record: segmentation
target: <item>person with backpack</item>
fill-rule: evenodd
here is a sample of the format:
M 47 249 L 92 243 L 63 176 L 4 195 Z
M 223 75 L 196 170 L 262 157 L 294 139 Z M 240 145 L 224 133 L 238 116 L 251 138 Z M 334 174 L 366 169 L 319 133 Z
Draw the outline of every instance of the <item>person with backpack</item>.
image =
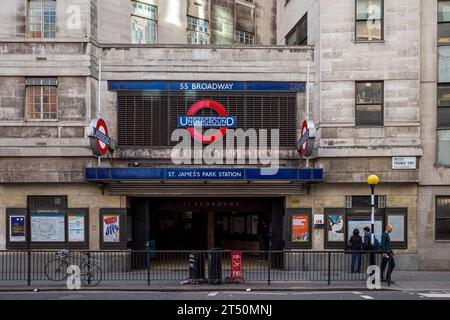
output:
M 367 256 L 369 261 L 369 265 L 375 265 L 376 261 L 375 263 L 375 244 L 372 244 L 371 239 L 371 231 L 370 227 L 366 226 L 363 230 L 364 230 L 364 240 L 363 245 L 364 251 L 368 252 L 367 253 Z
M 353 234 L 350 238 L 348 244 L 348 248 L 353 251 L 352 252 L 351 270 L 351 274 L 355 272 L 355 267 L 356 259 L 358 263 L 356 272 L 360 273 L 361 271 L 361 262 L 362 254 L 363 242 L 362 238 L 359 234 L 359 229 L 355 228 L 357 229 L 354 229 Z

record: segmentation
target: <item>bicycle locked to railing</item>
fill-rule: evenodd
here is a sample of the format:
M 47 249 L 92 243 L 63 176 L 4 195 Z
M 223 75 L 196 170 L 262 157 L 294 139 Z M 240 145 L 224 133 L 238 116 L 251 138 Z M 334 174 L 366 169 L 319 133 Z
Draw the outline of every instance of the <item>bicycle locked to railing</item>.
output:
M 57 281 L 71 280 L 67 283 L 71 282 L 75 286 L 81 282 L 85 285 L 91 287 L 96 286 L 102 281 L 102 271 L 100 267 L 100 261 L 90 257 L 90 253 L 82 252 L 81 256 L 77 256 L 67 250 L 62 250 L 56 253 L 56 258 L 52 259 L 45 265 L 44 272 L 48 280 Z

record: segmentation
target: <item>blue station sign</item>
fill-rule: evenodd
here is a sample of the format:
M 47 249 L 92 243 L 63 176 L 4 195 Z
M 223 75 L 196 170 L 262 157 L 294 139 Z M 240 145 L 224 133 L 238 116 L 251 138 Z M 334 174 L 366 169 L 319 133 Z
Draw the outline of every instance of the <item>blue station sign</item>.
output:
M 85 177 L 86 181 L 99 182 L 142 181 L 245 181 L 278 181 L 301 182 L 318 182 L 323 181 L 323 169 L 307 168 L 284 168 L 273 171 L 269 169 L 255 168 L 85 168 Z

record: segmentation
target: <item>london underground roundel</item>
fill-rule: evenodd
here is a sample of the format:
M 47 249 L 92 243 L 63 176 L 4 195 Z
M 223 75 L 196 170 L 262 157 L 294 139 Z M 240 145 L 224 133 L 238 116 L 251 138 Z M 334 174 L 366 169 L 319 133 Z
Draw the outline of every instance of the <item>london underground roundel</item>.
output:
M 312 120 L 304 120 L 304 121 L 301 128 L 301 137 L 297 144 L 297 148 L 300 153 L 303 157 L 307 157 L 311 156 L 313 152 L 315 133 L 316 133 L 314 123 Z
M 92 133 L 90 137 L 91 139 L 91 146 L 93 151 L 95 155 L 100 156 L 104 156 L 112 146 L 113 141 L 109 136 L 107 125 L 103 119 L 96 119 L 91 122 Z
M 211 100 L 201 100 L 192 105 L 189 109 L 186 116 L 178 116 L 178 127 L 186 127 L 192 138 L 204 144 L 210 144 L 223 138 L 226 134 L 228 128 L 236 128 L 236 117 L 228 117 L 228 112 L 223 106 L 216 102 Z M 218 116 L 202 117 L 197 115 L 202 109 L 212 109 Z M 218 130 L 213 134 L 206 135 L 199 130 L 195 130 L 199 127 L 204 128 L 217 128 Z

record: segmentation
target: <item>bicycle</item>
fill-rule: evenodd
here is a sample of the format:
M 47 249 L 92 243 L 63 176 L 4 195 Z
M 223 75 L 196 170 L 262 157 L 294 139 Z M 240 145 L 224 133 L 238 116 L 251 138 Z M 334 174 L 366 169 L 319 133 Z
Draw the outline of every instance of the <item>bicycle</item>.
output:
M 44 270 L 46 277 L 50 280 L 57 282 L 66 280 L 70 274 L 67 271 L 70 265 L 77 265 L 80 269 L 80 273 L 81 281 L 84 285 L 93 287 L 98 285 L 102 279 L 102 271 L 99 264 L 99 261 L 90 257 L 88 253 L 84 252 L 81 257 L 77 257 L 69 252 L 68 250 L 62 250 L 56 253 L 57 258 L 51 260 L 45 265 Z M 80 263 L 73 263 L 78 259 Z

